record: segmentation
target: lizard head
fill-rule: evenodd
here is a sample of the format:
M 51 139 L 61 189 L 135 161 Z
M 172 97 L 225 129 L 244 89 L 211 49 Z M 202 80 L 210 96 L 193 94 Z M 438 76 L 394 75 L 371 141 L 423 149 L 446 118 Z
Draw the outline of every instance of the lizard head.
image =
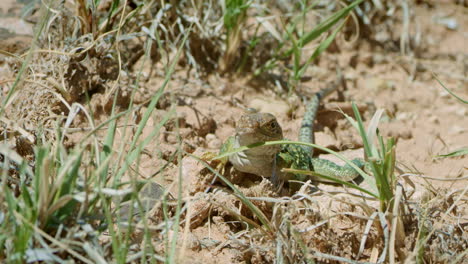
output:
M 269 113 L 251 113 L 242 116 L 238 122 L 236 128 L 236 135 L 240 140 L 242 145 L 247 145 L 259 142 L 277 140 L 283 139 L 282 129 L 275 117 L 275 116 Z
M 243 146 L 247 146 L 256 143 L 283 139 L 282 129 L 273 115 L 268 113 L 249 113 L 242 116 L 237 123 L 236 128 L 236 132 L 232 143 L 233 148 L 237 148 Z M 275 156 L 281 151 L 281 145 L 267 145 L 259 146 L 242 151 L 229 156 L 229 160 L 237 170 L 248 173 L 259 175 L 265 177 L 270 177 L 274 174 L 275 168 Z

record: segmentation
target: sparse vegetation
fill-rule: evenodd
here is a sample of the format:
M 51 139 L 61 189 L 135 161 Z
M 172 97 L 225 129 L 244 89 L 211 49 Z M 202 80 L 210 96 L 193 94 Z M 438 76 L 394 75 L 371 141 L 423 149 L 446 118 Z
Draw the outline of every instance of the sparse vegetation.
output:
M 426 60 L 437 60 L 444 56 L 434 51 L 415 25 L 415 12 L 433 12 L 433 1 L 276 1 L 137 1 L 133 0 L 57 1 L 31 1 L 23 8 L 23 18 L 30 17 L 34 30 L 23 49 L 0 39 L 0 242 L 0 261 L 7 263 L 43 262 L 124 263 L 358 263 L 362 262 L 383 263 L 463 263 L 468 251 L 466 185 L 466 149 L 458 146 L 467 136 L 466 88 L 466 72 L 441 72 L 441 80 L 429 80 Z M 229 165 L 219 171 L 219 159 L 229 154 L 215 155 L 224 137 L 233 133 L 233 123 L 246 108 L 255 107 L 283 114 L 278 118 L 290 125 L 282 126 L 285 132 L 297 135 L 297 121 L 302 115 L 302 99 L 311 95 L 310 86 L 329 81 L 336 64 L 342 69 L 346 80 L 342 90 L 334 100 L 339 103 L 340 111 L 331 111 L 328 102 L 322 114 L 331 120 L 317 120 L 322 134 L 338 139 L 327 146 L 291 141 L 286 143 L 308 145 L 323 153 L 330 153 L 357 169 L 362 176 L 362 182 L 345 182 L 335 179 L 336 185 L 301 182 L 300 190 L 280 189 L 268 180 L 234 171 Z M 397 153 L 398 140 L 412 142 L 404 132 L 387 132 L 395 122 L 415 128 L 419 117 L 399 114 L 413 112 L 414 94 L 381 78 L 368 87 L 362 86 L 358 75 L 372 76 L 371 69 L 378 64 L 388 66 L 385 71 L 399 72 L 398 78 L 414 91 L 423 82 L 438 88 L 439 83 L 453 97 L 440 99 L 463 103 L 449 111 L 462 113 L 457 121 L 462 132 L 450 137 L 436 133 L 444 149 L 424 160 L 429 163 L 437 154 L 439 163 L 454 161 L 450 166 L 461 171 L 454 177 L 447 168 L 438 174 L 420 172 L 413 163 L 421 161 Z M 363 149 L 359 154 L 369 162 L 364 170 L 359 170 L 340 150 Z M 455 53 L 448 56 L 449 65 L 465 63 L 467 54 Z M 19 3 L 2 3 L 11 13 L 20 22 Z M 314 171 L 289 170 L 295 173 L 318 176 Z M 444 130 L 439 117 L 431 129 Z M 287 141 L 272 141 L 262 145 L 283 144 Z M 390 101 L 398 90 L 400 102 Z M 450 184 L 434 186 L 433 181 Z M 446 148 L 459 150 L 447 154 Z M 461 33 L 451 29 L 450 36 Z M 260 106 L 253 104 L 259 96 Z

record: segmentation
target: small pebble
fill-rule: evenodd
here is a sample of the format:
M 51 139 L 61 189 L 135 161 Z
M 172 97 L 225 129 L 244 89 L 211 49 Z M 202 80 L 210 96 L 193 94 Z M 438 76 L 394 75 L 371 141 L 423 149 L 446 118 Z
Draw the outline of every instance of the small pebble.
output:
M 462 107 L 458 109 L 455 112 L 458 116 L 463 117 L 468 115 L 468 113 L 467 108 L 464 108 Z
M 396 115 L 396 119 L 402 121 L 409 120 L 411 119 L 411 115 L 409 113 L 405 112 L 401 112 Z
M 250 102 L 248 106 L 252 108 L 258 109 L 261 113 L 262 112 L 270 113 L 278 117 L 279 116 L 286 116 L 289 111 L 290 107 L 289 106 L 286 102 L 282 100 L 278 100 L 271 98 L 256 98 L 251 101 Z
M 449 98 L 451 97 L 450 93 L 445 90 L 442 90 L 439 94 L 440 97 L 443 98 Z
M 372 90 L 377 92 L 381 92 L 385 90 L 393 90 L 395 85 L 390 81 L 384 80 L 386 79 L 376 78 L 367 78 L 369 79 L 365 79 L 364 85 L 367 90 Z
M 210 149 L 220 149 L 222 145 L 222 141 L 218 138 L 217 139 L 216 135 L 209 133 L 211 134 L 207 134 L 206 138 L 207 146 Z
M 448 17 L 444 18 L 436 18 L 435 21 L 437 23 L 444 26 L 448 29 L 452 30 L 456 30 L 458 28 L 458 24 L 456 19 L 451 17 Z
M 440 122 L 437 116 L 433 115 L 429 117 L 429 121 L 432 123 L 437 124 L 441 123 Z
M 460 134 L 466 132 L 466 129 L 462 127 L 455 125 L 450 128 L 449 133 L 452 135 Z

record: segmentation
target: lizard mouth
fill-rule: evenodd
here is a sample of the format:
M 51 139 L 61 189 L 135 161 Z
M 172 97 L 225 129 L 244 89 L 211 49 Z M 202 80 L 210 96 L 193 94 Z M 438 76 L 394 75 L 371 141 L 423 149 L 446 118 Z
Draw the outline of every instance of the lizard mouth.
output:
M 248 127 L 244 127 L 242 128 L 238 128 L 236 129 L 236 133 L 239 135 L 248 135 L 252 134 L 251 135 L 255 134 L 256 130 L 254 128 Z
M 255 129 L 251 128 L 238 128 L 236 132 L 237 137 L 239 138 L 241 142 L 244 142 L 244 144 L 251 144 L 259 142 L 265 141 L 264 137 L 261 136 Z

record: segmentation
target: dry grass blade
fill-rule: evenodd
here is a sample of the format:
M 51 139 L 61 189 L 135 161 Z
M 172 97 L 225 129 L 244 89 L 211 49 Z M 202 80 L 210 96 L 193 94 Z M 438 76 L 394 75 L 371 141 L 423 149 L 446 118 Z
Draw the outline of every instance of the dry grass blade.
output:
M 405 244 L 405 238 L 406 236 L 403 225 L 402 217 L 400 213 L 401 210 L 400 203 L 401 202 L 403 189 L 399 184 L 396 188 L 395 199 L 393 206 L 393 210 L 391 216 L 391 224 L 392 226 L 390 236 L 390 246 L 389 259 L 390 263 L 395 263 L 395 251 L 397 251 L 399 259 L 406 259 L 405 255 L 401 249 Z
M 90 257 L 94 262 L 94 263 L 103 264 L 107 263 L 107 262 L 103 256 L 90 244 L 90 243 L 86 242 L 83 244 L 83 248 L 85 251 Z
M 356 258 L 359 259 L 361 256 L 364 250 L 365 246 L 370 230 L 378 214 L 379 213 L 375 212 L 370 216 L 370 218 L 367 222 L 366 226 L 364 230 L 363 236 L 362 236 L 360 244 L 359 251 Z
M 35 232 L 39 233 L 41 235 L 48 240 L 62 249 L 66 251 L 81 261 L 85 263 L 93 264 L 94 262 L 88 259 L 69 247 L 69 246 L 57 240 L 42 230 L 37 227 L 37 226 L 32 224 L 25 219 L 22 215 L 16 212 L 15 213 L 15 217 L 23 223 L 31 228 L 33 228 Z
M 440 85 L 450 94 L 454 97 L 461 102 L 465 104 L 468 104 L 468 100 L 465 100 L 460 97 L 454 93 L 443 84 L 436 75 L 435 73 L 432 73 L 434 78 L 435 78 Z

